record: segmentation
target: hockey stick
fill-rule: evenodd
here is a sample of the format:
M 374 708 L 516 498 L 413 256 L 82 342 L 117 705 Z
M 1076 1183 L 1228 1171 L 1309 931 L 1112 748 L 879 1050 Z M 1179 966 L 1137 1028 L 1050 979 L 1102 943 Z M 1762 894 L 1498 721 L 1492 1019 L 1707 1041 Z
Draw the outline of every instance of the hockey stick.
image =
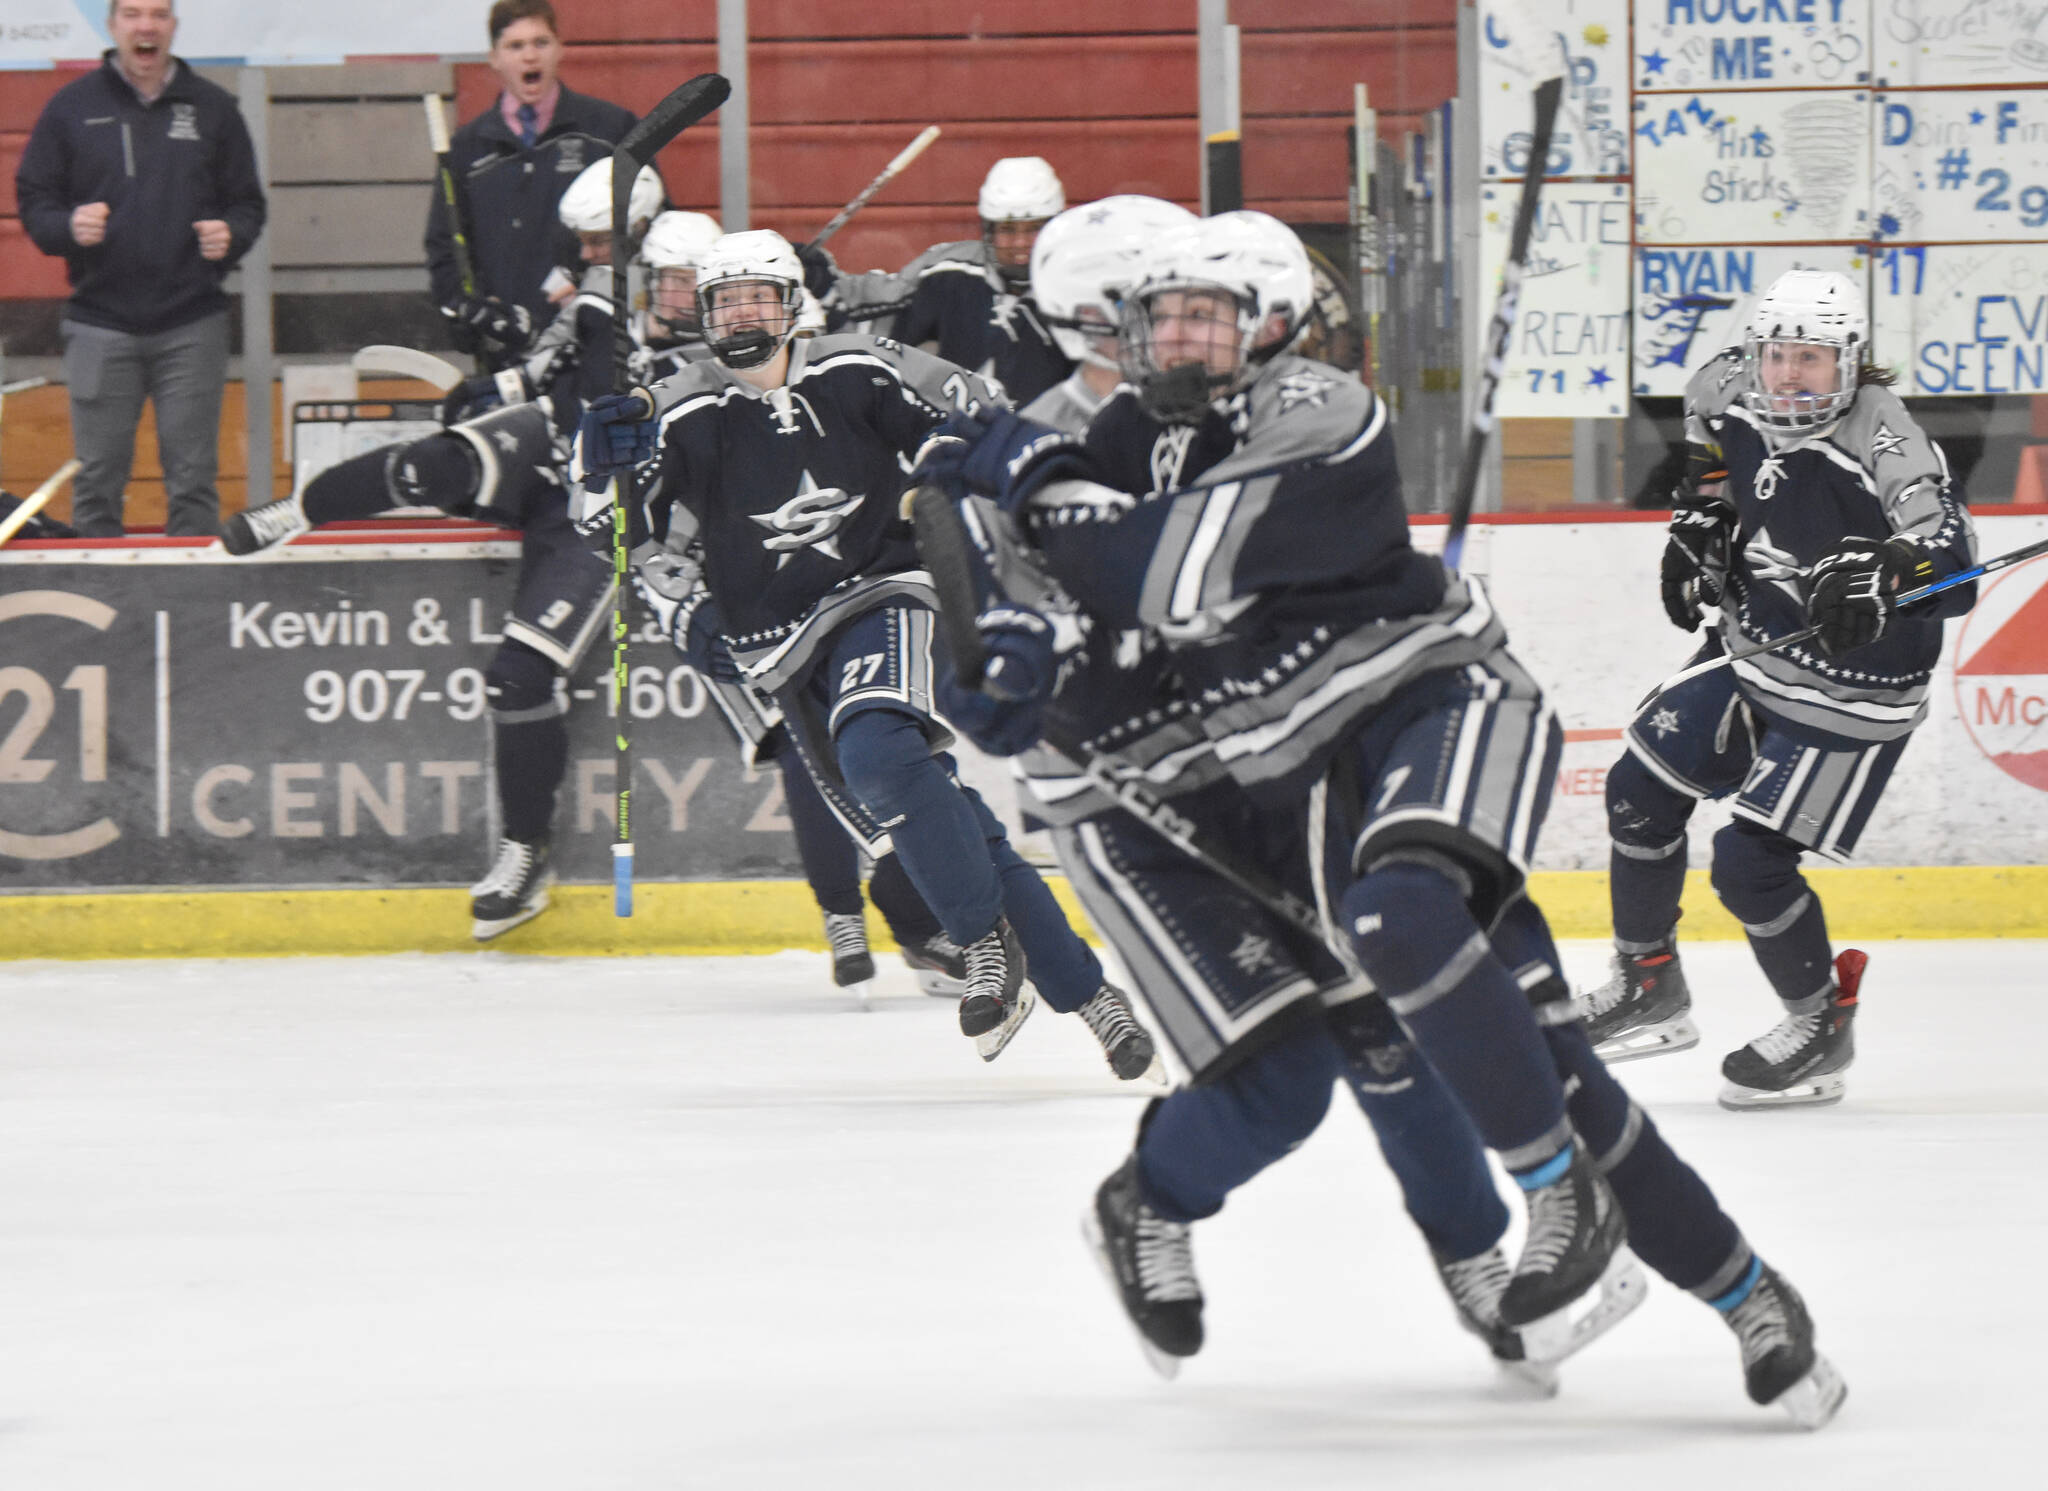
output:
M 45 376 L 35 376 L 0 385 L 0 398 L 10 395 L 25 392 L 49 384 L 50 380 Z
M 464 217 L 450 158 L 451 144 L 441 98 L 437 92 L 422 94 L 431 151 L 436 158 L 438 187 L 449 221 L 455 262 L 463 294 L 472 297 L 478 295 L 478 285 Z
M 0 546 L 4 546 L 54 497 L 57 492 L 81 467 L 81 461 L 75 457 L 68 460 L 25 499 L 15 510 L 0 521 Z
M 812 247 L 821 246 L 835 234 L 891 180 L 913 162 L 942 133 L 938 124 L 927 127 L 888 163 L 878 175 L 825 225 L 809 242 Z
M 426 382 L 444 394 L 464 380 L 459 368 L 436 355 L 425 351 L 388 344 L 373 344 L 361 348 L 352 355 L 351 364 L 358 373 L 377 373 L 398 375 Z
M 1079 764 L 1093 783 L 1134 817 L 1193 860 L 1225 879 L 1277 916 L 1320 943 L 1330 935 L 1318 911 L 1261 868 L 1243 862 L 1172 807 L 1135 782 L 1114 774 L 1105 758 L 1050 728 L 1042 742 Z M 956 507 L 940 489 L 927 486 L 914 489 L 908 506 L 919 553 L 932 579 L 939 603 L 939 623 L 957 678 L 964 688 L 979 688 L 987 665 L 976 620 L 981 604 L 975 587 L 972 542 Z
M 1486 447 L 1494 427 L 1493 404 L 1503 375 L 1547 161 L 1562 94 L 1563 78 L 1551 77 L 1535 88 L 1533 139 L 1500 282 L 1498 298 L 1489 330 L 1481 383 L 1455 487 L 1442 558 L 1447 569 L 1458 570 Z
M 623 137 L 612 153 L 611 283 L 612 287 L 611 349 L 614 393 L 631 392 L 630 200 L 638 172 L 684 129 L 715 111 L 730 96 L 730 81 L 715 72 L 695 76 L 674 89 Z M 630 737 L 628 645 L 632 591 L 629 569 L 631 538 L 629 504 L 636 500 L 634 477 L 628 470 L 611 481 L 614 588 L 612 619 L 612 665 L 615 762 L 614 912 L 617 917 L 632 916 L 634 855 L 630 811 L 633 762 Z
M 1894 600 L 1895 609 L 1913 605 L 1949 590 L 2048 553 L 2048 539 L 2043 539 L 1927 585 L 1903 593 Z M 1821 627 L 1810 626 L 1782 637 L 1752 644 L 1684 669 L 1659 685 L 1657 690 L 1660 694 L 1686 681 L 1728 665 L 1809 641 L 1819 635 Z

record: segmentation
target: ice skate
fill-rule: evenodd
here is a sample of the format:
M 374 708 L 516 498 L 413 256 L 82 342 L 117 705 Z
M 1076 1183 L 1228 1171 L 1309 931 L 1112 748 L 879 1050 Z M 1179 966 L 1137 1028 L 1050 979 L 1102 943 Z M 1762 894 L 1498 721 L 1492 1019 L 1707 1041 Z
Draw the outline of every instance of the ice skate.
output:
M 1009 1044 L 1034 1006 L 1036 995 L 1024 981 L 1025 959 L 1022 947 L 1006 919 L 999 918 L 994 929 L 964 949 L 967 990 L 958 1008 L 961 1032 L 975 1040 L 977 1051 L 984 1061 L 992 1061 Z
M 1584 1017 L 1597 1056 L 1609 1064 L 1691 1049 L 1701 1038 L 1690 1013 L 1690 995 L 1680 959 L 1670 943 L 1644 955 L 1616 951 L 1608 981 L 1585 996 Z
M 501 841 L 495 861 L 486 876 L 471 888 L 474 940 L 487 941 L 539 915 L 548 905 L 548 889 L 554 879 L 546 840 L 527 842 L 508 838 Z
M 1814 1325 L 1799 1293 L 1767 1264 L 1754 1262 L 1745 1291 L 1731 1304 L 1713 1302 L 1739 1339 L 1747 1392 L 1758 1405 L 1781 1405 L 1798 1426 L 1809 1431 L 1821 1428 L 1832 1419 L 1846 1397 L 1847 1386 L 1834 1365 L 1814 1349 Z
M 1140 1340 L 1141 1349 L 1154 1370 L 1169 1380 L 1178 1375 L 1181 1359 L 1197 1354 L 1203 1343 L 1202 1296 L 1193 1265 L 1189 1225 L 1163 1219 L 1143 1201 L 1138 1188 L 1136 1155 L 1130 1157 L 1103 1182 L 1082 1220 L 1083 1232 Z
M 223 525 L 220 543 L 227 553 L 234 556 L 244 556 L 283 544 L 290 539 L 309 530 L 311 526 L 304 512 L 299 494 L 294 493 L 291 497 L 244 510 L 229 517 Z
M 1119 1080 L 1131 1081 L 1146 1075 L 1158 1060 L 1152 1036 L 1135 1019 L 1127 995 L 1106 982 L 1077 1012 L 1096 1038 L 1111 1069 Z
M 1529 1229 L 1521 1256 L 1501 1297 L 1499 1312 L 1502 1323 L 1520 1330 L 1528 1360 L 1553 1363 L 1591 1343 L 1642 1303 L 1646 1290 L 1642 1269 L 1625 1249 L 1626 1221 L 1609 1185 L 1577 1141 L 1524 1183 L 1529 1209 Z
M 962 949 L 940 931 L 921 941 L 900 946 L 902 957 L 913 973 L 920 992 L 930 997 L 958 1000 L 966 993 L 966 965 Z
M 1853 1026 L 1867 955 L 1851 948 L 1835 958 L 1835 984 L 1828 990 L 1800 1003 L 1774 1029 L 1726 1057 L 1721 1070 L 1727 1083 L 1719 1097 L 1720 1106 L 1736 1111 L 1826 1105 L 1839 1102 L 1846 1092 L 1843 1074 L 1854 1059 Z
M 1548 1398 L 1558 1392 L 1558 1377 L 1554 1364 L 1529 1361 L 1521 1332 L 1501 1324 L 1498 1304 L 1512 1274 L 1501 1248 L 1495 1246 L 1467 1259 L 1454 1259 L 1432 1252 L 1432 1259 L 1462 1327 L 1485 1343 L 1505 1385 L 1520 1393 Z
M 824 916 L 824 926 L 833 961 L 833 977 L 836 987 L 851 988 L 862 1007 L 868 1006 L 876 969 L 867 941 L 864 915 L 860 913 L 837 914 L 827 912 Z

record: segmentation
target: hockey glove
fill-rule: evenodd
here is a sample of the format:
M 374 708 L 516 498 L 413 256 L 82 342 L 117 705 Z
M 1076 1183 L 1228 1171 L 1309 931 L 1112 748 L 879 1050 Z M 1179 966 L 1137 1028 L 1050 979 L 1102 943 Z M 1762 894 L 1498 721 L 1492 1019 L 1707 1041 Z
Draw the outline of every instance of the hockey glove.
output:
M 1057 676 L 1052 625 L 1036 611 L 1017 606 L 995 606 L 975 618 L 986 656 L 979 688 L 964 689 L 951 666 L 941 671 L 937 683 L 937 699 L 942 713 L 985 752 L 997 756 L 1014 756 L 1041 738 L 1044 710 L 1056 687 Z
M 629 393 L 605 395 L 591 401 L 580 418 L 571 473 L 587 490 L 598 491 L 618 474 L 632 470 L 654 457 L 658 441 L 658 425 L 652 417 L 654 402 L 645 389 L 637 389 Z
M 500 359 L 515 356 L 525 348 L 534 331 L 533 318 L 525 306 L 509 304 L 492 296 L 462 297 L 453 305 L 441 307 L 442 312 L 454 322 L 458 336 L 469 344 L 469 351 Z
M 974 492 L 991 496 L 1005 512 L 1015 512 L 1045 483 L 1062 477 L 1082 475 L 1087 470 L 1082 444 L 1072 437 L 1002 409 L 977 413 L 955 412 L 921 448 L 912 483 L 937 485 L 956 501 Z
M 1886 631 L 1896 607 L 1895 597 L 1921 563 L 1921 548 L 1910 539 L 1897 537 L 1881 542 L 1863 538 L 1849 538 L 1837 550 L 1818 561 L 1809 572 L 1811 584 L 1807 606 L 1807 623 L 1820 629 L 1817 642 L 1829 656 L 1839 656 L 1877 641 Z
M 519 369 L 507 369 L 498 373 L 474 376 L 456 385 L 443 399 L 440 414 L 442 425 L 452 425 L 504 404 L 518 404 L 531 401 L 531 390 Z
M 1673 511 L 1661 564 L 1661 595 L 1668 618 L 1680 630 L 1690 632 L 1699 626 L 1704 608 L 1718 606 L 1723 596 L 1736 517 L 1732 509 L 1718 501 L 1686 503 L 1682 500 Z
M 841 272 L 830 252 L 822 245 L 805 242 L 794 245 L 794 252 L 802 267 L 805 287 L 821 304 L 828 300 L 836 288 Z

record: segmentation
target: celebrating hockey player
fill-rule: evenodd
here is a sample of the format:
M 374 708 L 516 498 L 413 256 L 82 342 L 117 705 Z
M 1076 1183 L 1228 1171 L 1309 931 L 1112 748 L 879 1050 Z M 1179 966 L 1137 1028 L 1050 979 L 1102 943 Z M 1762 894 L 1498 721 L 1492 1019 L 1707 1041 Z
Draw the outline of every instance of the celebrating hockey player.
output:
M 920 474 L 954 491 L 981 491 L 1021 522 L 1055 581 L 1099 626 L 1144 631 L 1168 647 L 1191 718 L 1263 819 L 1296 824 L 1303 800 L 1317 895 L 1340 937 L 1526 1195 L 1530 1233 L 1498 1307 L 1502 1324 L 1541 1330 L 1611 1272 L 1624 1232 L 1646 1263 L 1715 1307 L 1737 1335 L 1749 1394 L 1817 1427 L 1842 1400 L 1841 1378 L 1814 1350 L 1812 1322 L 1795 1290 L 1757 1256 L 1705 1187 L 1596 1059 L 1574 1012 L 1544 918 L 1524 892 L 1525 868 L 1546 811 L 1561 735 L 1538 687 L 1513 658 L 1484 587 L 1411 548 L 1384 407 L 1355 379 L 1286 353 L 1306 313 L 1313 281 L 1298 238 L 1265 214 L 1235 212 L 1161 235 L 1120 319 L 1127 382 L 1093 419 L 1084 443 L 1004 413 L 954 419 Z M 1130 1249 L 1169 1216 L 1140 1173 L 1135 1208 L 1098 1198 L 1097 1216 L 1127 1211 Z M 1136 717 L 1086 746 L 1107 753 L 1149 724 Z
M 896 507 L 906 459 L 950 410 L 995 402 L 1000 395 L 984 378 L 910 348 L 859 336 L 796 337 L 804 290 L 801 264 L 780 234 L 758 230 L 722 237 L 697 272 L 703 334 L 714 355 L 657 387 L 598 401 L 586 417 L 576 454 L 586 487 L 602 486 L 604 474 L 655 460 L 649 518 L 653 537 L 701 537 L 706 583 L 725 613 L 731 655 L 752 685 L 776 697 L 796 745 L 831 807 L 878 854 L 885 839 L 965 960 L 967 985 L 959 1024 L 986 1060 L 1001 1052 L 1033 1006 L 1024 968 L 1054 1008 L 1082 1014 L 1120 1077 L 1139 1076 L 1152 1062 L 1151 1042 L 987 807 L 953 775 L 930 699 L 931 593 Z
M 839 277 L 822 251 L 812 251 L 812 279 L 836 325 L 870 326 L 885 320 L 893 339 L 912 346 L 929 345 L 942 358 L 994 378 L 1017 404 L 1027 403 L 1066 377 L 1073 363 L 1054 338 L 1030 292 L 1030 259 L 1039 231 L 1066 207 L 1063 185 L 1051 165 L 1038 156 L 999 159 L 989 170 L 978 195 L 981 239 L 937 244 L 894 275 L 885 272 Z
M 1841 273 L 1795 269 L 1777 278 L 1756 305 L 1741 345 L 1724 351 L 1693 376 L 1686 395 L 1688 479 L 1676 496 L 1662 567 L 1663 604 L 1674 625 L 1692 632 L 1709 606 L 1720 614 L 1693 663 L 1816 625 L 1818 637 L 1664 686 L 1639 709 L 1607 784 L 1616 962 L 1612 978 L 1590 996 L 1590 1031 L 1611 1061 L 1688 1048 L 1699 1041 L 1675 936 L 1687 860 L 1687 822 L 1699 800 L 1734 797 L 1733 820 L 1713 836 L 1712 885 L 1743 929 L 1785 1012 L 1780 1024 L 1724 1058 L 1722 1105 L 1742 1109 L 1834 1103 L 1843 1097 L 1865 956 L 1853 949 L 1834 957 L 1820 901 L 1798 868 L 1806 852 L 1839 862 L 1850 858 L 1914 729 L 1926 716 L 1929 677 L 1941 650 L 1942 622 L 1974 604 L 1975 585 L 1961 585 L 1904 612 L 1893 605 L 1896 594 L 1971 567 L 1975 548 L 1971 521 L 1938 447 L 1924 435 L 1869 357 L 1869 325 L 1861 290 Z

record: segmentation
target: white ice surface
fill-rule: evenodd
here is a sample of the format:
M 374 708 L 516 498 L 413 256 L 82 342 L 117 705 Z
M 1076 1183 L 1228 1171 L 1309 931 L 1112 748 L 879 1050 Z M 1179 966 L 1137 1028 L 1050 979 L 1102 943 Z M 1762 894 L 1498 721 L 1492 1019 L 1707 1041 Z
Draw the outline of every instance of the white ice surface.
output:
M 1895 943 L 1875 946 L 1848 1103 L 1836 1109 L 1736 1116 L 1714 1106 L 1719 1057 L 1776 1018 L 1739 945 L 1689 947 L 1703 1046 L 1618 1070 L 1763 1250 L 1805 1293 L 1852 1394 L 1834 1427 L 1810 1437 L 1743 1397 L 1734 1340 L 1711 1311 L 1659 1282 L 1637 1316 L 1568 1367 L 1556 1402 L 1502 1401 L 1479 1347 L 1458 1331 L 1354 1105 L 1341 1092 L 1322 1131 L 1196 1231 L 1210 1342 L 1173 1385 L 1152 1378 L 1076 1231 L 1080 1208 L 1127 1147 L 1141 1104 L 1109 1079 L 1080 1024 L 1040 1011 L 997 1064 L 976 1061 L 945 1004 L 918 996 L 894 964 L 869 1015 L 825 985 L 822 958 L 578 961 L 479 958 L 8 965 L 0 969 L 0 1486 L 10 1491 L 670 1491 L 674 1488 L 1439 1488 L 2002 1487 L 2041 1483 L 2044 1199 L 2048 1040 L 2039 943 Z M 1568 950 L 1581 981 L 1598 973 L 1599 948 Z

